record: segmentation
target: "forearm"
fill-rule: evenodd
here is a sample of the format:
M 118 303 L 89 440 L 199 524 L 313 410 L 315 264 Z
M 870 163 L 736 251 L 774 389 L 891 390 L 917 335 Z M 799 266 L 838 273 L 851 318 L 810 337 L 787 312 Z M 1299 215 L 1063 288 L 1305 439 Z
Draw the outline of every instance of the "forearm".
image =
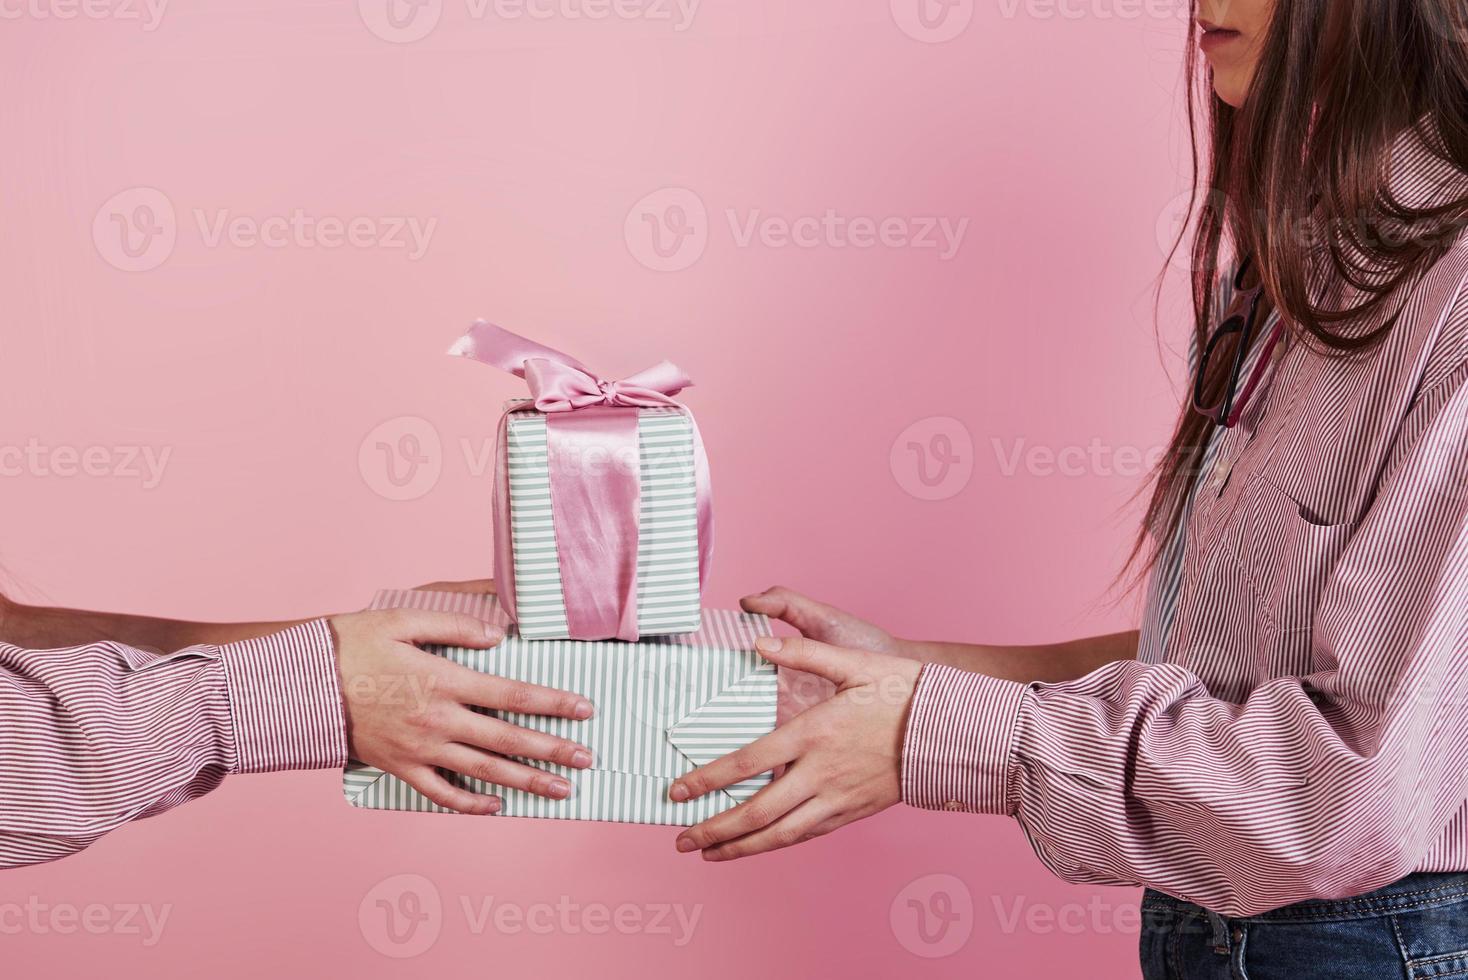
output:
M 267 635 L 297 625 L 300 621 L 245 623 L 206 623 L 122 614 L 23 605 L 0 599 L 0 640 L 27 649 L 53 649 L 108 639 L 141 649 L 170 652 L 201 644 L 225 644 Z
M 269 637 L 171 654 L 152 653 L 112 640 L 32 650 L 0 642 L 0 849 L 0 868 L 55 860 L 82 849 L 133 818 L 155 815 L 212 790 L 227 774 L 340 767 L 346 760 L 345 722 L 333 638 L 327 622 L 318 620 Z
M 943 664 L 988 675 L 996 678 L 1024 683 L 1034 682 L 1057 683 L 1082 677 L 1109 663 L 1135 659 L 1138 647 L 1138 631 L 1133 631 L 1085 638 L 1061 643 L 1029 646 L 1007 646 L 968 644 L 939 641 L 900 641 L 903 654 L 927 662 Z

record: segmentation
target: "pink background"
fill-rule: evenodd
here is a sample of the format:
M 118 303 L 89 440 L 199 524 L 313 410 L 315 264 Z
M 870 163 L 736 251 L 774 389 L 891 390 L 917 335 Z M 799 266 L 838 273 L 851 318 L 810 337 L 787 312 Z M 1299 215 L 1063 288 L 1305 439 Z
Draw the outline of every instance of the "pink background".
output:
M 489 517 L 480 455 L 512 380 L 440 353 L 472 317 L 491 317 L 617 376 L 667 356 L 686 368 L 713 461 L 720 535 L 711 605 L 778 582 L 801 588 L 909 635 L 1034 643 L 1128 627 L 1135 611 L 1106 593 L 1134 527 L 1138 456 L 1165 438 L 1178 397 L 1175 316 L 1158 353 L 1150 291 L 1183 182 L 1178 121 L 1183 18 L 1144 3 L 961 2 L 926 33 L 905 0 L 702 0 L 690 24 L 665 0 L 592 20 L 602 0 L 541 0 L 523 17 L 524 0 L 423 0 L 400 31 L 383 17 L 384 1 L 209 0 L 167 7 L 156 25 L 130 0 L 27 0 L 0 7 L 0 289 L 6 317 L 0 354 L 1 563 L 16 594 L 34 601 L 204 618 L 302 617 L 359 607 L 380 587 L 489 574 Z M 1138 891 L 1065 886 L 1042 869 L 1013 822 L 899 809 L 780 855 L 714 868 L 675 854 L 670 829 L 366 813 L 347 808 L 333 772 L 235 778 L 203 801 L 124 829 L 75 859 L 0 875 L 0 905 L 112 909 L 98 935 L 29 926 L 0 933 L 8 975 L 388 975 L 663 976 L 1132 976 Z M 886 240 L 866 248 L 822 231 L 810 247 L 781 246 L 777 227 L 741 243 L 750 214 L 790 219 L 827 213 L 888 223 Z M 211 237 L 220 213 L 254 222 L 296 212 L 358 224 L 359 242 L 331 247 L 304 231 L 266 245 L 244 234 Z M 691 940 L 635 925 L 594 935 L 596 903 L 650 920 L 659 905 L 700 911 Z M 539 931 L 477 922 L 484 901 L 579 908 Z M 402 902 L 405 887 L 425 900 L 431 919 L 395 947 L 375 901 Z M 957 254 L 903 244 L 927 217 L 969 222 Z M 664 261 L 653 248 L 643 214 L 678 225 L 677 203 L 694 233 Z M 433 230 L 423 254 L 377 239 L 407 217 Z M 116 906 L 169 915 L 156 944 L 125 927 Z M 170 454 L 157 485 L 127 464 L 140 447 Z M 920 932 L 909 898 L 952 916 L 947 931 Z M 910 443 L 957 457 L 922 474 Z M 385 456 L 418 440 L 419 465 Z M 130 258 L 117 221 L 133 222 Z

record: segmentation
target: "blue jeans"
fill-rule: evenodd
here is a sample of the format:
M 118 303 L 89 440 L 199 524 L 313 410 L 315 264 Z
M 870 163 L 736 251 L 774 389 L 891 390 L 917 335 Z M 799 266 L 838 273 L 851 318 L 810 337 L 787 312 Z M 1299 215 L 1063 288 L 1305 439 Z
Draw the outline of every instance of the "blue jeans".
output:
M 1350 899 L 1302 902 L 1255 916 L 1236 918 L 1219 916 L 1195 905 L 1148 890 L 1143 897 L 1140 949 L 1144 980 L 1442 980 L 1468 977 L 1468 873 L 1415 873 L 1382 889 Z

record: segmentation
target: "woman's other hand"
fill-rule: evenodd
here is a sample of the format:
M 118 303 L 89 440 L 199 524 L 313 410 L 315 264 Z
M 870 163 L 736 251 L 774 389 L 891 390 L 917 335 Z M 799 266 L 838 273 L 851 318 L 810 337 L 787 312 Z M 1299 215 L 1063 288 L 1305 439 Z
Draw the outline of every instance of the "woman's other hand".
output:
M 782 586 L 775 586 L 760 593 L 742 598 L 741 605 L 747 611 L 783 621 L 808 638 L 831 646 L 895 655 L 901 654 L 901 643 L 881 628 L 834 607 Z
M 740 602 L 745 611 L 762 614 L 788 624 L 808 638 L 835 647 L 897 655 L 901 654 L 901 642 L 882 629 L 841 610 L 783 586 L 775 586 L 760 593 L 744 597 Z M 829 679 L 811 673 L 788 669 L 780 671 L 777 720 L 782 724 L 814 706 L 830 699 L 837 691 Z

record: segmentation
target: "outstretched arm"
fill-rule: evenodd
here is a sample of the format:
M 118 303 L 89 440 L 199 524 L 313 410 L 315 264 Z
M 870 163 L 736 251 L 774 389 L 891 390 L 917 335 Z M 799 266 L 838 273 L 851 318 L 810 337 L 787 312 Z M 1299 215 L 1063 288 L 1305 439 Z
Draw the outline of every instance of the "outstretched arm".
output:
M 29 649 L 45 649 L 80 645 L 99 640 L 108 639 L 146 650 L 168 652 L 199 644 L 226 644 L 259 637 L 298 625 L 301 621 L 237 623 L 209 623 L 71 609 L 23 605 L 0 596 L 0 641 Z
M 895 637 L 882 628 L 788 588 L 777 586 L 742 600 L 744 609 L 782 620 L 808 638 L 834 646 L 904 657 L 930 663 L 937 663 L 1020 683 L 1039 682 L 1052 683 L 1079 678 L 1106 664 L 1136 658 L 1139 637 L 1136 630 L 1051 644 L 1019 646 L 912 640 Z
M 55 647 L 54 640 L 88 628 L 66 623 L 59 613 L 44 649 L 0 642 L 0 868 L 54 860 L 79 851 L 130 820 L 155 815 L 210 791 L 228 774 L 341 767 L 350 755 L 400 777 L 438 805 L 468 813 L 497 813 L 499 799 L 470 792 L 444 778 L 441 769 L 555 798 L 569 796 L 569 783 L 550 772 L 512 759 L 542 760 L 580 769 L 592 764 L 591 753 L 573 741 L 521 728 L 472 709 L 480 707 L 585 720 L 593 706 L 577 695 L 479 673 L 417 648 L 420 642 L 487 648 L 503 638 L 499 628 L 466 615 L 403 609 L 357 613 L 302 623 L 262 636 L 159 653 L 109 638 Z M 106 616 L 96 626 L 116 625 Z

